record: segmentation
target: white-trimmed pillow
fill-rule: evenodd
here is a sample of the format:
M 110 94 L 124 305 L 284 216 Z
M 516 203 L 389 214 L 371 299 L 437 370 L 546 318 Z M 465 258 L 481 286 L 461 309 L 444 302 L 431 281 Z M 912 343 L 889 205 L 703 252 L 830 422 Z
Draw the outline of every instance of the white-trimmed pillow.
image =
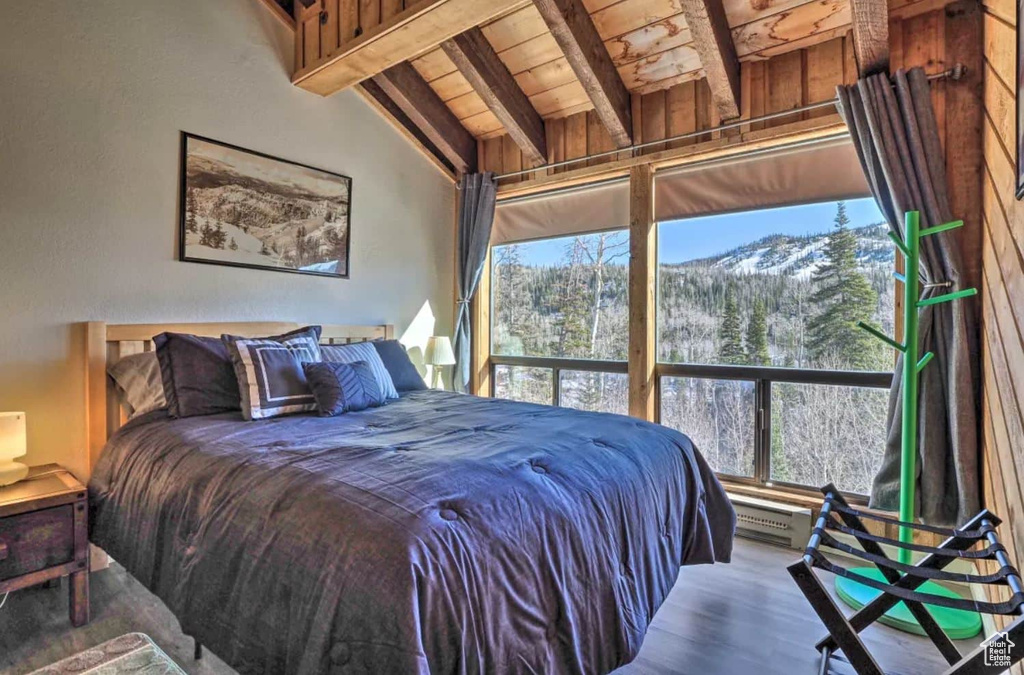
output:
M 392 378 L 377 350 L 371 342 L 364 342 L 345 345 L 338 345 L 322 346 L 322 360 L 326 362 L 341 363 L 352 363 L 360 361 L 364 361 L 369 365 L 382 392 L 387 399 L 398 399 L 399 395 Z
M 306 380 L 302 364 L 310 362 L 320 362 L 322 358 L 319 343 L 319 327 L 310 327 L 272 338 L 249 339 L 232 336 L 222 336 L 228 348 L 239 385 L 242 413 L 247 420 L 264 419 L 288 414 L 315 411 L 317 407 L 315 398 Z

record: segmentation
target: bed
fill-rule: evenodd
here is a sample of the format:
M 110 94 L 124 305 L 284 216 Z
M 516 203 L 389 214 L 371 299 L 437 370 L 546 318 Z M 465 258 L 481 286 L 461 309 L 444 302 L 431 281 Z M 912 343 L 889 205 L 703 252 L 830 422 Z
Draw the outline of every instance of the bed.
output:
M 107 360 L 149 346 L 148 338 L 167 327 L 119 327 L 90 324 L 90 538 L 165 602 L 188 633 L 242 673 L 490 673 L 494 672 L 605 673 L 635 658 L 652 617 L 672 589 L 681 565 L 729 561 L 736 518 L 720 483 L 685 436 L 662 427 L 624 417 L 428 391 L 408 393 L 385 407 L 331 418 L 300 415 L 247 423 L 236 413 L 173 420 L 158 411 L 124 424 L 97 381 Z M 387 337 L 389 327 L 323 327 L 325 343 Z M 192 333 L 271 334 L 283 325 L 188 326 Z

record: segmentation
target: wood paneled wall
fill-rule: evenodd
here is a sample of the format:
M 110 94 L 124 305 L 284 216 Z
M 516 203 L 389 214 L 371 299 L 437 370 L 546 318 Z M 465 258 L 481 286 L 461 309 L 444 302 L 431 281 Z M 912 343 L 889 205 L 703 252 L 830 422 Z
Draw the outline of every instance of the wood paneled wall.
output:
M 1012 547 L 1017 565 L 1024 563 L 1024 434 L 1024 267 L 1024 207 L 1015 198 L 1016 169 L 1015 92 L 1016 9 L 1012 0 L 984 0 L 984 64 L 983 79 L 984 111 L 983 142 L 984 162 L 982 196 L 984 213 L 981 308 L 982 318 L 981 354 L 983 387 L 982 419 L 987 504 L 1004 519 L 1003 537 Z
M 741 94 L 742 116 L 746 118 L 757 117 L 835 98 L 835 85 L 856 80 L 856 66 L 853 59 L 852 37 L 848 35 L 762 61 L 744 62 L 741 66 L 742 90 Z M 719 126 L 721 122 L 716 113 L 706 78 L 677 84 L 668 89 L 632 97 L 634 143 L 646 143 Z M 585 111 L 562 118 L 547 120 L 549 162 L 560 162 L 615 149 L 610 138 L 593 111 Z M 508 135 L 480 141 L 479 150 L 482 170 L 504 173 L 533 167 Z M 644 149 L 644 155 L 714 139 L 722 132 L 710 132 L 669 143 L 657 143 Z M 769 122 L 749 125 L 751 129 L 776 126 L 815 116 L 835 113 L 834 109 L 824 109 L 780 118 Z M 622 152 L 588 161 L 591 166 L 626 157 Z M 575 169 L 586 165 L 578 163 L 549 171 L 555 173 Z
M 410 5 L 413 0 L 321 0 L 307 9 L 299 2 L 295 2 L 295 16 L 299 29 L 297 33 L 295 67 L 296 71 L 311 64 L 330 53 L 342 44 L 401 12 L 407 1 Z M 326 10 L 326 22 L 321 23 L 320 10 Z

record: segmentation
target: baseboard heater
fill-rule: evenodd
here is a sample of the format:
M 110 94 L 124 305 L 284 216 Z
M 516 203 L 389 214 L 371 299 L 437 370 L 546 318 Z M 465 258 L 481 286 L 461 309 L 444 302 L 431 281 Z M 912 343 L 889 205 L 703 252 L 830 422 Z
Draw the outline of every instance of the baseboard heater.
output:
M 810 537 L 812 526 L 811 511 L 810 509 L 743 495 L 728 493 L 737 515 L 737 535 L 743 537 L 800 550 L 805 548 Z

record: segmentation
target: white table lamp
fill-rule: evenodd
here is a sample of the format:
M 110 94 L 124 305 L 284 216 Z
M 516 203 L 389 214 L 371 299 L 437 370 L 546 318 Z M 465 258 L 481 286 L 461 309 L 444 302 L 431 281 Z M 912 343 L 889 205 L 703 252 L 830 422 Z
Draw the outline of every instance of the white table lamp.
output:
M 444 366 L 454 365 L 456 362 L 450 339 L 445 336 L 434 336 L 429 338 L 424 355 L 424 363 L 432 367 L 432 388 L 436 389 L 441 387 L 441 373 Z
M 28 473 L 28 467 L 13 460 L 25 455 L 27 451 L 26 416 L 24 412 L 0 412 L 0 486 L 10 485 L 24 479 Z

